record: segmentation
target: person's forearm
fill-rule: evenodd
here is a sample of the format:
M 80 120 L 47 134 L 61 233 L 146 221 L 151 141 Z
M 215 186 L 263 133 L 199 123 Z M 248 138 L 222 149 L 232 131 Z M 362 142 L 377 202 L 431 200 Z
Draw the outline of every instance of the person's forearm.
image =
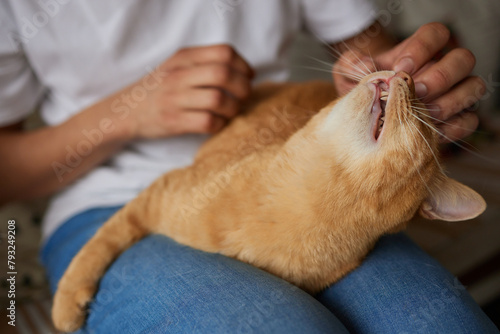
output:
M 2 185 L 0 189 L 0 204 L 15 200 L 22 200 L 44 196 L 59 190 L 107 159 L 121 148 L 129 139 L 126 121 L 119 118 L 125 114 L 113 112 L 112 105 L 116 98 L 112 96 L 93 106 L 86 109 L 58 126 L 46 127 L 28 132 L 22 132 L 13 127 L 2 129 L 0 133 L 0 174 L 2 178 Z
M 253 70 L 243 58 L 229 45 L 214 45 L 180 49 L 156 68 L 136 82 L 57 126 L 26 133 L 14 127 L 0 129 L 0 175 L 3 179 L 0 190 L 0 204 L 13 200 L 32 198 L 49 194 L 62 188 L 106 160 L 129 141 L 136 138 L 151 139 L 168 137 L 191 133 L 214 133 L 220 130 L 228 120 L 236 116 L 242 102 L 250 93 Z

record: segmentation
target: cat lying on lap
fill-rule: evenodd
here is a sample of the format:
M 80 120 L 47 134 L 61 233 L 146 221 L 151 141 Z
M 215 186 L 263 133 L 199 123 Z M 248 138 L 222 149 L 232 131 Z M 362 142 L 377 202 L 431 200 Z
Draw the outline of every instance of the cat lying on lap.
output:
M 437 132 L 420 102 L 415 97 L 412 78 L 404 72 L 383 71 L 368 75 L 347 95 L 336 99 L 332 84 L 321 82 L 294 84 L 264 84 L 256 89 L 245 112 L 201 148 L 192 166 L 167 173 L 114 215 L 77 254 L 60 281 L 55 297 L 52 315 L 57 329 L 72 332 L 82 326 L 86 315 L 86 308 L 97 289 L 99 280 L 112 261 L 135 242 L 152 233 L 163 234 L 179 242 L 204 251 L 220 253 L 254 265 L 280 277 L 311 293 L 317 292 L 335 282 L 357 267 L 383 234 L 399 231 L 417 213 L 427 218 L 454 221 L 470 219 L 485 211 L 486 204 L 479 194 L 445 175 L 438 159 Z M 259 135 L 266 139 L 264 144 L 255 144 Z M 210 196 L 202 193 L 211 186 Z M 262 129 L 269 129 L 265 138 Z

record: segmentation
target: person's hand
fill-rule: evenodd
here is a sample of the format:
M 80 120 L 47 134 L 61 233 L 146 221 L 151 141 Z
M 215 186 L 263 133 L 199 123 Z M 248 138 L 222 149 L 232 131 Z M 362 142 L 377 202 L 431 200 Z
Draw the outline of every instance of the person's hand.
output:
M 114 104 L 117 115 L 124 111 L 120 116 L 126 127 L 129 138 L 155 138 L 171 136 L 189 133 L 213 133 L 218 131 L 232 118 L 237 115 L 241 101 L 248 97 L 251 87 L 250 83 L 254 72 L 244 59 L 231 47 L 227 45 L 216 45 L 214 46 L 186 48 L 180 50 L 159 66 L 155 73 L 145 77 L 119 94 L 123 102 Z
M 345 93 L 354 87 L 357 78 L 344 74 L 354 74 L 354 76 L 363 76 L 362 72 L 374 71 L 375 69 L 384 70 L 404 71 L 412 75 L 415 83 L 416 94 L 428 107 L 430 112 L 442 134 L 442 142 L 459 140 L 471 134 L 476 128 L 478 124 L 478 118 L 476 114 L 470 111 L 463 111 L 476 103 L 485 93 L 485 83 L 481 78 L 470 75 L 475 63 L 475 57 L 469 50 L 462 48 L 453 49 L 438 60 L 433 60 L 447 43 L 450 37 L 450 33 L 446 27 L 439 23 L 431 23 L 423 26 L 408 38 L 388 51 L 375 56 L 373 60 L 368 56 L 359 52 L 351 51 L 344 54 L 334 67 L 334 78 L 339 94 Z

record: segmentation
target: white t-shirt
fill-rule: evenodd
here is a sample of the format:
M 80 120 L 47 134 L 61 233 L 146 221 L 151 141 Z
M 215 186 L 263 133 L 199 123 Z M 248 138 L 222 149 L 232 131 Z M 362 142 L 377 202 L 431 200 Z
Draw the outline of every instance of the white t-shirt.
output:
M 373 22 L 373 10 L 367 0 L 99 0 L 74 1 L 69 0 L 1 0 L 0 6 L 0 125 L 8 125 L 23 119 L 39 104 L 43 120 L 50 125 L 59 124 L 83 109 L 143 77 L 182 47 L 229 43 L 243 56 L 257 72 L 256 82 L 267 80 L 283 81 L 287 79 L 287 48 L 294 37 L 301 29 L 306 29 L 328 43 L 354 36 Z M 93 170 L 54 196 L 43 223 L 43 235 L 46 239 L 59 225 L 72 216 L 87 209 L 125 204 L 164 172 L 190 164 L 197 149 L 207 137 L 200 135 L 187 135 L 173 138 L 133 142 L 103 165 Z M 66 154 L 72 163 L 77 164 L 78 159 L 69 152 L 84 152 L 93 146 L 90 141 L 80 147 L 66 147 Z M 80 129 L 89 133 L 93 129 Z

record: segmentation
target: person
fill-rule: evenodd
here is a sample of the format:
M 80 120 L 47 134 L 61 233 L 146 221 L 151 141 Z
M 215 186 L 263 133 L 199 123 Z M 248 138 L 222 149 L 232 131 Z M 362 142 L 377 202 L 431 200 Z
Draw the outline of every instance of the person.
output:
M 266 0 L 117 1 L 9 0 L 0 2 L 0 124 L 0 175 L 4 175 L 0 192 L 0 203 L 55 194 L 44 219 L 42 257 L 53 292 L 72 257 L 111 215 L 163 172 L 189 164 L 200 144 L 238 114 L 242 102 L 250 95 L 252 85 L 265 80 L 284 81 L 287 77 L 286 52 L 291 40 L 302 27 L 336 47 L 349 47 L 365 65 L 368 54 L 380 68 L 412 73 L 420 97 L 432 107 L 434 117 L 447 122 L 440 125 L 444 140 L 460 139 L 474 131 L 479 121 L 474 113 L 461 111 L 480 99 L 485 89 L 483 81 L 470 75 L 475 62 L 472 52 L 456 48 L 437 61 L 433 58 L 448 42 L 450 32 L 439 23 L 426 24 L 397 46 L 374 19 L 368 1 Z M 360 268 L 314 297 L 275 277 L 236 260 L 191 249 L 158 234 L 143 239 L 119 257 L 103 277 L 82 332 L 99 333 L 227 332 L 318 333 L 332 332 L 409 333 L 419 332 L 454 333 L 494 333 L 496 328 L 462 287 L 461 283 L 402 234 L 383 237 Z M 23 121 L 37 105 L 47 126 L 33 131 L 23 131 Z M 339 92 L 347 92 L 353 84 L 348 77 L 333 74 Z

